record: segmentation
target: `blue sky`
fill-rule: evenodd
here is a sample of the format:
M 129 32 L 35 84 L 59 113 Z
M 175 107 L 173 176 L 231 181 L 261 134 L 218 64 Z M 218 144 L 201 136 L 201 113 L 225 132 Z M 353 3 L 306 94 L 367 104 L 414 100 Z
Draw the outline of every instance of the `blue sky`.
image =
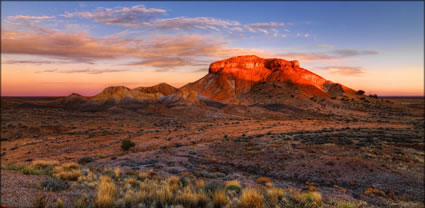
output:
M 194 81 L 206 74 L 209 62 L 237 55 L 253 54 L 267 58 L 299 59 L 302 66 L 330 80 L 342 83 L 350 87 L 384 95 L 423 95 L 424 7 L 423 2 L 2 2 L 2 40 L 2 44 L 3 94 L 32 95 L 43 93 L 44 87 L 33 93 L 29 80 L 35 85 L 53 86 L 51 79 L 72 88 L 55 91 L 52 95 L 69 93 L 70 90 L 80 90 L 82 94 L 93 94 L 107 85 L 126 84 L 132 87 L 165 81 L 178 86 Z M 12 77 L 23 75 L 27 80 L 26 88 L 10 90 L 21 83 Z M 89 83 L 93 76 L 100 77 L 96 85 Z M 33 48 L 24 42 L 37 41 Z M 127 84 L 121 80 L 131 80 Z M 73 50 L 63 50 L 67 47 Z M 79 87 L 73 87 L 77 82 Z

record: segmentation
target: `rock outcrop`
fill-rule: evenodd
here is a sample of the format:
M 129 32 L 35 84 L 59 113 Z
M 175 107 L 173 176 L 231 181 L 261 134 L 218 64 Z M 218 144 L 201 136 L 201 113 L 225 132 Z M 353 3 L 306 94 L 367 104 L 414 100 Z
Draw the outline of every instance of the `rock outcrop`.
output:
M 249 56 L 239 56 L 212 63 L 209 68 L 209 73 L 198 81 L 188 84 L 180 89 L 183 90 L 194 91 L 201 95 L 211 99 L 219 101 L 234 100 L 244 94 L 250 93 L 251 89 L 256 85 L 260 84 L 269 83 L 285 84 L 281 91 L 290 90 L 295 91 L 291 94 L 297 94 L 297 90 L 304 95 L 311 96 L 330 97 L 347 93 L 352 95 L 355 91 L 340 84 L 334 83 L 325 79 L 320 76 L 301 67 L 299 61 L 289 61 L 282 59 L 265 59 L 253 55 Z
M 154 103 L 159 102 L 160 98 L 164 96 L 170 95 L 178 91 L 177 89 L 165 83 L 163 83 L 150 87 L 138 87 L 134 89 L 130 89 L 126 87 L 122 86 L 113 86 L 106 88 L 100 93 L 93 97 L 88 100 L 86 104 L 95 104 L 99 105 L 110 104 L 117 104 L 140 103 Z
M 85 104 L 97 104 L 101 105 L 108 104 L 149 103 L 153 103 L 160 102 L 169 106 L 207 104 L 215 106 L 220 106 L 223 104 L 230 104 L 281 103 L 285 100 L 289 100 L 295 97 L 298 99 L 308 99 L 314 97 L 334 97 L 344 95 L 355 95 L 355 91 L 338 83 L 334 83 L 306 69 L 302 68 L 298 60 L 290 61 L 282 59 L 266 59 L 251 55 L 249 56 L 239 56 L 215 62 L 210 65 L 208 74 L 194 83 L 190 83 L 179 89 L 177 89 L 165 83 L 163 83 L 150 87 L 140 87 L 132 89 L 122 86 L 115 86 L 106 88 L 102 92 L 88 100 Z
M 133 90 L 139 91 L 143 93 L 159 93 L 163 95 L 170 95 L 176 92 L 177 92 L 177 88 L 174 87 L 166 83 L 162 83 L 149 87 L 138 87 Z

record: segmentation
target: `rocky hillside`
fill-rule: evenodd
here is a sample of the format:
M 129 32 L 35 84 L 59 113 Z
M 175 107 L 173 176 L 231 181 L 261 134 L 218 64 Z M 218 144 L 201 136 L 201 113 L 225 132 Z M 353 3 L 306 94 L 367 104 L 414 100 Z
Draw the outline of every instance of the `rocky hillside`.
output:
M 253 93 L 260 84 L 264 88 L 280 88 L 280 90 L 268 90 L 269 94 L 275 92 L 279 94 L 284 93 L 300 96 L 307 96 L 330 97 L 339 96 L 345 94 L 350 95 L 354 95 L 355 91 L 343 85 L 329 81 L 316 74 L 301 67 L 299 61 L 289 61 L 282 59 L 265 59 L 253 55 L 249 56 L 239 56 L 212 63 L 209 68 L 209 73 L 198 81 L 188 84 L 180 89 L 183 91 L 194 91 L 205 97 L 218 101 L 227 102 L 234 101 Z
M 107 104 L 115 104 L 138 103 L 154 103 L 158 102 L 161 97 L 175 93 L 178 90 L 172 86 L 165 83 L 163 83 L 150 87 L 138 87 L 134 89 L 130 89 L 126 87 L 122 86 L 114 86 L 106 88 L 100 93 L 88 100 L 86 104 L 96 104 L 100 105 Z

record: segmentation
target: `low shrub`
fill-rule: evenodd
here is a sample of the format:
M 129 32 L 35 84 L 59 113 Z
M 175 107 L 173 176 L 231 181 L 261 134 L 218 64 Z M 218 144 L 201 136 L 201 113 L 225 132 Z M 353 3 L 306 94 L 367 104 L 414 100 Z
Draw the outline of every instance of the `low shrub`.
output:
M 85 164 L 93 162 L 95 160 L 91 157 L 83 157 L 79 159 L 78 163 L 81 164 Z
M 69 184 L 67 182 L 60 179 L 54 178 L 50 178 L 49 176 L 49 178 L 42 182 L 41 185 L 41 186 L 44 190 L 51 191 L 55 192 L 67 189 L 69 188 Z
M 126 151 L 127 151 L 131 148 L 135 146 L 135 143 L 133 142 L 129 139 L 125 139 L 123 140 L 122 140 L 121 144 L 121 148 Z

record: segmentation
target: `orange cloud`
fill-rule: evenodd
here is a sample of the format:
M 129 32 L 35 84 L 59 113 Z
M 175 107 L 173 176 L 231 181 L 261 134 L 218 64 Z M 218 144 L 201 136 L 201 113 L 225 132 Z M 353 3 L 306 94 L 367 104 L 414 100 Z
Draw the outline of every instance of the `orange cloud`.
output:
M 2 46 L 1 44 L 2 53 L 9 54 L 21 54 L 40 55 L 71 59 L 77 61 L 89 62 L 90 59 L 99 58 L 113 58 L 118 57 L 133 51 L 130 47 L 122 46 L 122 44 L 127 44 L 120 41 L 110 41 L 109 44 L 105 44 L 100 40 L 89 37 L 84 34 L 71 34 L 59 32 L 48 31 L 47 34 L 39 33 L 30 33 L 7 31 L 2 31 Z
M 2 52 L 5 54 L 19 54 L 45 56 L 58 58 L 78 62 L 93 63 L 94 60 L 127 57 L 138 58 L 142 61 L 130 63 L 130 65 L 145 65 L 157 67 L 172 67 L 190 65 L 197 65 L 196 59 L 203 57 L 209 58 L 214 57 L 224 57 L 236 55 L 242 55 L 255 54 L 261 56 L 272 56 L 272 53 L 266 53 L 265 51 L 253 49 L 231 48 L 226 47 L 227 42 L 215 40 L 206 36 L 196 35 L 162 35 L 143 40 L 119 40 L 119 36 L 112 36 L 105 38 L 97 38 L 91 37 L 84 33 L 67 33 L 50 30 L 43 28 L 32 33 L 26 32 L 6 31 L 2 31 Z M 9 61 L 9 64 L 16 63 L 25 63 L 25 60 Z M 37 62 L 40 64 L 45 64 L 48 62 Z
M 364 73 L 363 69 L 361 67 L 343 66 L 327 66 L 323 67 L 318 67 L 327 71 L 332 74 L 349 75 L 360 75 Z

